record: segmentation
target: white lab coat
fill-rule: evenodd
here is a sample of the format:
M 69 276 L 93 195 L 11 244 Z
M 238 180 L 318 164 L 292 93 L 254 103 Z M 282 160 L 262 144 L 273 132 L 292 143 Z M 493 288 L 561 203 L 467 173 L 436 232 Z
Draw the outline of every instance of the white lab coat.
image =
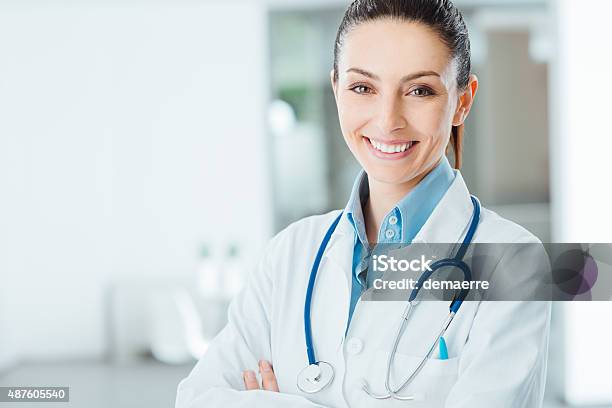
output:
M 384 383 L 387 358 L 404 304 L 390 301 L 377 302 L 361 300 L 357 303 L 346 338 L 345 333 L 350 297 L 354 232 L 346 217 L 342 218 L 328 245 L 321 263 L 313 296 L 311 309 L 313 340 L 317 359 L 332 363 L 336 376 L 328 388 L 316 394 L 303 394 L 296 386 L 296 376 L 307 364 L 303 320 L 304 299 L 311 266 L 322 238 L 339 211 L 306 218 L 289 226 L 270 241 L 257 268 L 250 276 L 246 287 L 231 303 L 228 314 L 228 324 L 216 337 L 205 355 L 178 387 L 176 408 L 236 407 L 444 407 L 463 408 L 540 407 L 543 399 L 551 306 L 550 302 L 491 302 L 465 301 L 445 336 L 449 358 L 444 360 L 430 358 L 416 378 L 401 394 L 418 393 L 419 401 L 374 400 L 361 390 L 362 379 L 366 378 L 373 392 L 385 393 Z M 391 376 L 391 386 L 399 384 L 411 371 L 425 354 L 448 312 L 448 302 L 427 301 L 418 304 L 399 345 Z M 473 208 L 468 190 L 460 173 L 456 171 L 455 179 L 413 242 L 460 242 L 471 219 Z M 530 232 L 483 207 L 480 223 L 473 242 L 539 242 Z M 258 359 L 266 359 L 272 362 L 281 393 L 260 390 L 244 391 L 242 371 L 248 368 L 257 372 Z M 519 264 L 522 257 L 505 255 L 504 259 L 516 262 L 516 272 L 522 279 L 530 275 L 530 265 Z

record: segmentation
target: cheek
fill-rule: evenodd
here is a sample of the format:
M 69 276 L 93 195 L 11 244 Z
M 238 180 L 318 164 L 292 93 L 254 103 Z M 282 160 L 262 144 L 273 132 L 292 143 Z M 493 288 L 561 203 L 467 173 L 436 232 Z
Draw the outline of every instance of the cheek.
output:
M 444 139 L 446 136 L 447 130 L 452 122 L 452 117 L 446 101 L 442 101 L 438 102 L 432 102 L 431 104 L 414 107 L 408 111 L 411 119 L 411 125 L 420 133 L 433 141 L 440 138 Z
M 350 104 L 345 101 L 339 101 L 338 112 L 339 121 L 342 132 L 348 144 L 354 143 L 358 136 L 360 139 L 360 131 L 367 123 L 367 119 L 369 116 L 368 107 L 361 104 Z

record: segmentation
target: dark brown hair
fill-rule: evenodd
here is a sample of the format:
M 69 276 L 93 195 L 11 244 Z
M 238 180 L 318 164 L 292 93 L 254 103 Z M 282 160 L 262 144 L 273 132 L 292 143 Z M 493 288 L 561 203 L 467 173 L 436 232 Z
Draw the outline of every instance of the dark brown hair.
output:
M 450 0 L 355 0 L 350 4 L 345 13 L 338 30 L 334 47 L 334 59 L 333 63 L 334 79 L 338 80 L 338 58 L 346 35 L 348 31 L 359 24 L 384 18 L 398 19 L 402 21 L 410 21 L 422 23 L 434 30 L 449 49 L 452 57 L 457 66 L 457 86 L 459 90 L 464 90 L 468 87 L 471 70 L 470 43 L 467 28 L 461 13 Z M 464 124 L 452 127 L 450 143 L 453 147 L 455 159 L 453 164 L 458 170 L 461 166 L 461 162 Z

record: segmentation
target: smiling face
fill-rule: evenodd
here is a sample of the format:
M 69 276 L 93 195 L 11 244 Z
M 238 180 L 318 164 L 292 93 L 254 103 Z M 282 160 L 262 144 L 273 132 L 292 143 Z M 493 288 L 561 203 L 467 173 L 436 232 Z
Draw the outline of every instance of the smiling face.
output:
M 470 108 L 474 92 L 459 92 L 456 85 L 457 69 L 448 48 L 436 33 L 422 23 L 380 19 L 358 25 L 350 30 L 345 37 L 338 61 L 338 78 L 335 82 L 332 70 L 332 80 L 342 132 L 348 147 L 367 173 L 371 181 L 394 184 L 407 183 L 415 184 L 435 166 L 445 152 L 453 126 L 462 124 Z M 472 88 L 473 77 L 468 88 Z

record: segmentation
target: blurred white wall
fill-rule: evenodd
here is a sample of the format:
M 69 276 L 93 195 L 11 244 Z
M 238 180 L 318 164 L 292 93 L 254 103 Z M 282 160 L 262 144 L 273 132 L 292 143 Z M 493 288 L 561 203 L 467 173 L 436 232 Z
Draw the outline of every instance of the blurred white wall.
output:
M 559 0 L 551 2 L 554 12 L 557 50 L 554 56 L 550 91 L 551 111 L 551 200 L 553 239 L 560 242 L 612 242 L 612 218 L 610 211 L 612 192 L 610 185 L 610 153 L 612 149 L 612 128 L 610 124 L 610 97 L 612 90 L 609 71 L 612 64 L 612 56 L 608 38 L 612 4 L 609 0 Z M 612 302 L 580 302 L 566 303 L 556 309 L 563 315 L 563 330 L 553 334 L 553 341 L 562 341 L 564 352 L 558 368 L 563 372 L 561 397 L 573 406 L 601 406 L 612 403 L 612 391 L 610 379 L 612 356 L 608 349 L 612 335 L 612 327 L 609 323 L 612 315 Z
M 249 1 L 114 2 L 111 6 L 102 1 L 69 5 L 65 2 L 27 2 L 14 0 L 0 3 L 0 368 L 16 358 L 37 359 L 102 356 L 105 349 L 103 290 L 111 281 L 129 279 L 168 279 L 192 277 L 201 243 L 238 242 L 252 259 L 270 235 L 271 223 L 265 137 L 266 67 L 265 13 L 261 6 Z
M 609 162 L 612 149 L 612 127 L 610 123 L 610 96 L 612 92 L 612 84 L 609 79 L 612 62 L 612 49 L 607 39 L 612 9 L 612 3 L 607 0 L 586 0 L 578 2 L 571 0 L 553 0 L 556 20 L 557 49 L 554 76 L 554 86 L 551 90 L 553 140 L 551 145 L 553 202 L 552 209 L 554 218 L 553 232 L 559 240 L 573 242 L 612 242 L 612 218 L 609 213 L 612 200 L 612 190 L 609 183 L 610 167 Z

